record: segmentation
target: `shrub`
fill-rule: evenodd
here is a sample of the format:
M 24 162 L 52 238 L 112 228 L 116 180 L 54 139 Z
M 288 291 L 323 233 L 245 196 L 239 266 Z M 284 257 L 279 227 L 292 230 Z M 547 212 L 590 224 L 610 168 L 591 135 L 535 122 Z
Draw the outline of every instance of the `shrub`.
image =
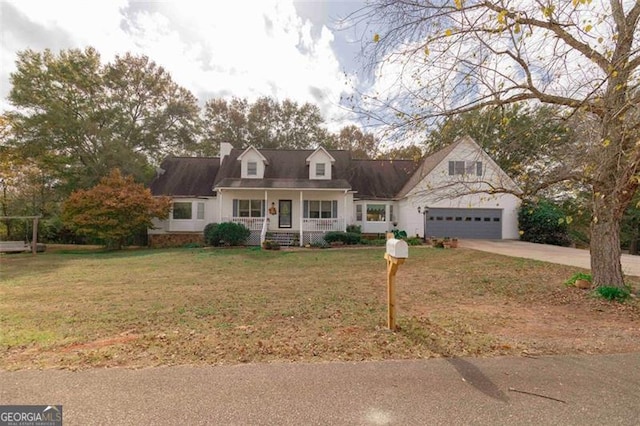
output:
M 314 242 L 310 244 L 311 247 L 315 248 L 319 248 L 323 249 L 328 248 L 331 246 L 326 242 L 323 241 L 319 242 Z
M 378 246 L 382 246 L 386 245 L 386 239 L 382 239 L 381 238 L 377 239 L 363 239 L 361 240 L 361 244 L 366 245 Z
M 212 243 L 217 237 L 217 230 L 218 224 L 216 223 L 210 223 L 205 226 L 205 227 L 203 231 L 204 236 L 205 244 L 210 245 L 216 245 Z
M 406 231 L 402 230 L 393 229 L 391 232 L 394 234 L 394 238 L 397 239 L 405 239 L 407 238 L 407 234 Z
M 251 233 L 249 229 L 242 224 L 231 222 L 224 222 L 219 224 L 212 223 L 205 226 L 204 233 L 205 241 L 208 245 L 217 246 L 235 246 L 244 244 Z
M 341 242 L 347 245 L 352 245 L 359 244 L 361 239 L 361 235 L 357 233 L 352 232 L 332 231 L 325 234 L 324 239 L 327 243 Z
M 280 245 L 277 241 L 269 240 L 265 240 L 262 244 L 262 248 L 266 250 L 280 250 L 281 246 Z
M 566 217 L 562 210 L 550 202 L 542 200 L 538 202 L 528 201 L 523 201 L 518 214 L 519 225 L 521 234 L 520 239 L 524 241 L 562 246 L 569 246 L 571 243 L 568 233 Z
M 571 286 L 575 285 L 576 281 L 581 280 L 592 282 L 592 277 L 590 274 L 584 273 L 575 273 L 573 276 L 564 283 L 567 286 Z
M 623 287 L 605 286 L 601 286 L 595 289 L 595 294 L 605 299 L 612 301 L 616 300 L 621 302 L 625 300 L 630 297 L 630 291 L 627 287 Z
M 361 234 L 361 226 L 359 225 L 348 225 L 346 229 L 347 232 Z
M 422 245 L 423 242 L 421 238 L 417 237 L 410 237 L 412 238 L 407 238 L 406 241 L 409 246 L 413 246 Z

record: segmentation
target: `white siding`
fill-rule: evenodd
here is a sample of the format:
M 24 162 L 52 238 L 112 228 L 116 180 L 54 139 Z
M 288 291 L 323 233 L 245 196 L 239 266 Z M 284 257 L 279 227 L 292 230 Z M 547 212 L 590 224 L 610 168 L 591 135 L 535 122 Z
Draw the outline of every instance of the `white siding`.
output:
M 254 149 L 249 149 L 243 153 L 241 159 L 241 178 L 254 179 L 262 179 L 264 176 L 265 166 L 264 161 L 260 154 Z M 257 165 L 257 175 L 249 176 L 247 172 L 249 162 L 255 162 Z
M 278 214 L 273 215 L 269 214 L 269 208 L 274 202 L 276 209 L 279 209 L 279 200 L 292 200 L 292 228 L 282 228 L 282 230 L 300 230 L 300 220 L 302 213 L 302 207 L 300 201 L 300 190 L 268 190 L 266 200 L 266 215 L 270 218 L 268 230 L 273 231 L 280 230 L 278 218 Z M 338 205 L 338 217 L 344 219 L 346 224 L 351 224 L 353 220 L 352 214 L 353 194 L 342 191 L 326 191 L 302 190 L 303 200 L 312 200 L 329 201 L 336 200 Z M 222 215 L 222 219 L 232 217 L 233 211 L 233 199 L 244 199 L 265 200 L 265 190 L 225 190 L 223 194 Z
M 355 224 L 361 226 L 362 233 L 384 233 L 393 229 L 393 225 L 390 214 L 390 206 L 394 205 L 394 216 L 399 220 L 401 212 L 398 203 L 391 201 L 369 200 L 359 200 L 354 203 L 352 208 L 354 221 Z M 381 205 L 385 205 L 385 221 L 367 221 L 367 206 L 372 204 Z M 356 221 L 356 205 L 362 205 L 362 221 Z M 398 225 L 398 229 L 401 229 Z
M 331 162 L 332 158 L 325 151 L 320 149 L 313 153 L 309 158 L 309 179 L 316 180 L 331 180 L 332 174 L 332 164 Z M 316 164 L 321 163 L 325 164 L 325 172 L 323 176 L 316 175 Z
M 481 208 L 502 209 L 502 239 L 519 239 L 517 215 L 517 210 L 520 204 L 520 200 L 516 195 L 504 193 L 492 194 L 480 192 L 489 188 L 489 183 L 506 188 L 515 189 L 514 184 L 498 166 L 472 142 L 465 141 L 459 145 L 419 183 L 410 191 L 407 197 L 400 202 L 401 208 L 401 217 L 399 228 L 405 229 L 412 234 L 416 231 L 423 237 L 423 215 L 417 211 L 417 207 L 452 208 Z M 449 161 L 483 161 L 484 176 L 480 177 L 472 175 L 466 178 L 459 176 L 449 176 Z
M 172 212 L 167 220 L 163 220 L 153 219 L 155 229 L 149 229 L 148 234 L 161 234 L 173 232 L 202 232 L 206 224 L 218 221 L 217 215 L 218 209 L 217 199 L 213 197 L 209 198 L 174 198 L 173 202 L 187 202 L 191 203 L 191 219 L 173 219 Z M 204 203 L 204 219 L 197 219 L 198 207 L 198 203 Z

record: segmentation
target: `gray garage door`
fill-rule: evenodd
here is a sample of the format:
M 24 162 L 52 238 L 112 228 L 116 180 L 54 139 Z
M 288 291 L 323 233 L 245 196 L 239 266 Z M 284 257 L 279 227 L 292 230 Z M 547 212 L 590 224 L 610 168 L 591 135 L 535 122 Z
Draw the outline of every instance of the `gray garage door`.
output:
M 502 209 L 456 209 L 430 208 L 427 216 L 426 231 L 426 236 L 445 237 L 453 237 L 473 239 L 502 239 Z

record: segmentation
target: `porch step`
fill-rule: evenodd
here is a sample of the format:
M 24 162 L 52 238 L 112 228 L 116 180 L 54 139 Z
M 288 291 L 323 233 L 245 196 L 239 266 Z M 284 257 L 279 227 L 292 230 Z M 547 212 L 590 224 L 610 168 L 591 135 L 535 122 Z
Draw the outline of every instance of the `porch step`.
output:
M 299 245 L 299 233 L 295 232 L 269 232 L 266 238 L 268 240 L 274 241 L 283 246 L 290 246 Z

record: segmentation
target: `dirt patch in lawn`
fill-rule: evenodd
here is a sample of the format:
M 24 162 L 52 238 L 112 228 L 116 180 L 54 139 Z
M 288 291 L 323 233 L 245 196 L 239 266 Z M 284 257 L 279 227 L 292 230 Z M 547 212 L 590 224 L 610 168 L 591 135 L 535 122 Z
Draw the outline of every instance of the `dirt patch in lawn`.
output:
M 2 257 L 0 288 L 0 369 L 130 367 L 184 364 L 230 364 L 246 362 L 281 362 L 418 358 L 450 356 L 542 355 L 549 354 L 640 352 L 640 306 L 636 298 L 624 303 L 610 302 L 594 297 L 589 291 L 563 286 L 564 281 L 576 272 L 576 268 L 483 253 L 465 249 L 444 250 L 412 247 L 409 260 L 400 267 L 397 278 L 398 331 L 386 330 L 385 262 L 382 258 L 383 249 L 307 250 L 272 252 L 249 249 L 132 250 L 119 253 L 74 250 L 54 251 L 39 256 L 21 255 Z

